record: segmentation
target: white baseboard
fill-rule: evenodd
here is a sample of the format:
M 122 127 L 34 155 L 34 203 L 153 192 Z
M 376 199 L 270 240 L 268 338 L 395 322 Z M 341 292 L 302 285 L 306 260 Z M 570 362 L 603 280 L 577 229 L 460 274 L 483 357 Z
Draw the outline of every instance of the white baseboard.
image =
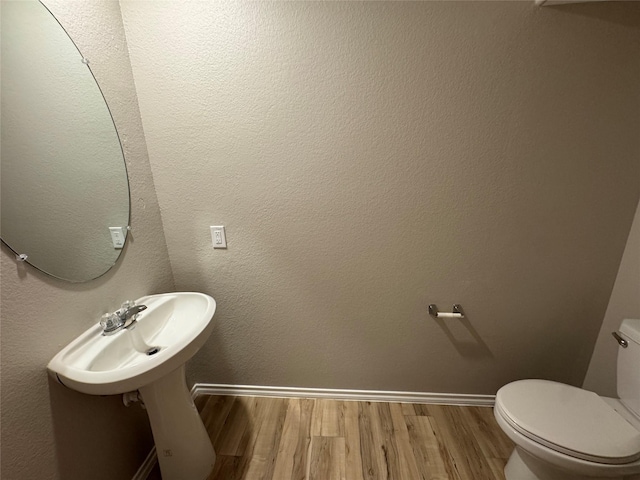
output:
M 157 462 L 157 458 L 155 445 L 151 450 L 138 470 L 133 477 L 132 480 L 146 480 Z
M 481 406 L 492 407 L 495 402 L 495 395 L 412 392 L 332 389 L 255 386 L 196 383 L 191 390 L 193 398 L 200 395 L 258 396 L 273 397 L 284 397 L 323 398 L 343 400 L 431 404 L 474 406 Z
M 473 406 L 492 407 L 495 402 L 495 395 L 412 392 L 384 391 L 331 389 L 257 386 L 196 383 L 191 390 L 192 399 L 202 395 L 249 396 L 291 398 L 323 398 L 341 400 L 387 402 Z M 155 446 L 131 480 L 146 480 L 157 461 Z

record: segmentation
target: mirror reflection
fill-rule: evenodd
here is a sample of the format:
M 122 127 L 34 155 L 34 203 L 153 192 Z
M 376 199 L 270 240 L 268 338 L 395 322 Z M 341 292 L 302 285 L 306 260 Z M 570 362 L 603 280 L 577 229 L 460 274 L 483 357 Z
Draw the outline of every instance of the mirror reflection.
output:
M 16 253 L 28 255 L 27 262 L 52 276 L 74 282 L 86 281 L 102 275 L 114 265 L 122 250 L 122 245 L 112 239 L 113 232 L 124 237 L 129 220 L 129 190 L 125 164 L 119 139 L 109 111 L 101 92 L 89 68 L 73 42 L 50 12 L 39 1 L 28 0 L 16 2 L 2 2 L 1 29 L 1 231 L 2 241 Z

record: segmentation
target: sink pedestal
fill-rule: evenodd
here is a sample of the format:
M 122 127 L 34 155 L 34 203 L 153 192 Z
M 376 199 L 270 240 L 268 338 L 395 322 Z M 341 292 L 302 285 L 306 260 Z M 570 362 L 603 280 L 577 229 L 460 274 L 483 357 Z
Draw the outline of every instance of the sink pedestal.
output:
M 216 456 L 208 434 L 192 399 L 186 384 L 184 365 L 158 380 L 139 389 L 148 413 L 155 443 L 157 455 L 163 480 L 205 480 L 212 471 Z

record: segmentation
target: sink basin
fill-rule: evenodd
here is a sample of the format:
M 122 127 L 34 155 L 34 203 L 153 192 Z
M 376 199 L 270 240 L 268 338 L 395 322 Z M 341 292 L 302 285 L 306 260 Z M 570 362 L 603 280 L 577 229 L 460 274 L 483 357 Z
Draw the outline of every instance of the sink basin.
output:
M 212 320 L 217 305 L 212 297 L 201 293 L 181 292 L 146 296 L 136 300 L 136 304 L 148 306 L 146 310 L 139 314 L 137 324 L 133 329 L 124 329 L 111 336 L 103 336 L 101 326 L 97 324 L 78 337 L 52 359 L 48 366 L 50 372 L 64 385 L 83 393 L 98 395 L 118 394 L 136 390 L 159 379 L 182 365 L 194 355 L 209 337 L 214 324 Z
M 200 348 L 211 334 L 216 303 L 212 297 L 201 293 L 182 292 L 146 296 L 136 300 L 136 305 L 147 305 L 139 315 L 135 326 L 121 330 L 112 335 L 104 336 L 101 326 L 97 324 L 85 332 L 56 355 L 48 364 L 49 373 L 63 385 L 83 393 L 97 395 L 121 394 L 137 390 L 147 410 L 152 430 L 163 480 L 206 479 L 213 468 L 216 456 L 210 439 L 187 388 L 184 365 Z

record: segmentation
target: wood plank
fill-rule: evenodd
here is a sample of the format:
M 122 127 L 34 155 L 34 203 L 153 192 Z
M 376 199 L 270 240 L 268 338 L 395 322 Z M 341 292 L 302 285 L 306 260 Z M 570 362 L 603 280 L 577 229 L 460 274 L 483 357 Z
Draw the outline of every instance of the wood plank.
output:
M 375 404 L 378 415 L 380 425 L 381 443 L 380 447 L 383 454 L 383 459 L 386 466 L 387 477 L 390 479 L 402 478 L 406 478 L 401 470 L 400 457 L 396 440 L 394 427 L 389 403 L 380 402 Z
M 494 476 L 495 480 L 505 480 L 504 469 L 508 460 L 509 459 L 495 458 L 489 458 L 488 461 L 491 470 Z
M 416 413 L 415 414 L 419 416 L 430 416 L 429 407 L 428 405 L 424 404 L 413 404 L 413 407 Z
M 311 420 L 310 438 L 321 436 L 322 432 L 322 421 L 324 406 L 324 399 L 315 399 L 314 402 Z
M 260 423 L 256 420 L 263 417 L 268 405 L 264 398 L 254 397 L 237 397 L 243 399 L 248 406 L 248 414 L 250 418 L 247 428 L 245 430 L 241 444 L 243 447 L 239 456 L 239 460 L 236 465 L 235 473 L 238 478 L 246 479 L 248 470 L 253 460 L 255 446 L 260 428 Z M 225 480 L 221 478 L 219 480 Z
M 308 480 L 346 480 L 345 471 L 345 439 L 342 437 L 313 437 L 311 445 L 310 464 Z
M 418 469 L 422 476 L 430 480 L 462 480 L 451 457 L 441 441 L 439 442 L 429 417 L 423 416 L 405 416 L 405 421 L 407 425 L 410 441 Z
M 234 396 L 207 396 L 203 395 L 199 397 L 201 407 L 200 414 L 204 425 L 213 443 L 214 443 L 222 430 L 225 422 L 235 400 Z
M 251 412 L 254 402 L 248 397 L 238 397 L 234 402 L 225 421 L 224 428 L 217 437 L 214 443 L 214 448 L 217 453 L 223 456 L 238 456 L 242 454 L 241 443 L 245 434 L 245 430 L 249 427 Z
M 241 478 L 239 475 L 238 465 L 240 461 L 240 457 L 234 456 L 227 456 L 217 455 L 214 468 L 207 480 L 238 480 Z
M 514 447 L 513 443 L 500 428 L 496 429 L 494 426 L 496 422 L 494 417 L 492 408 L 480 407 L 467 407 L 460 410 L 463 416 L 463 422 L 467 423 L 471 429 L 485 457 L 500 459 L 508 459 Z
M 347 480 L 364 480 L 363 474 L 360 439 L 360 430 L 358 416 L 358 402 L 352 401 L 346 401 L 343 403 L 344 419 L 345 457 L 345 472 Z
M 302 480 L 306 479 L 309 450 L 311 439 L 310 433 L 315 403 L 314 399 L 300 399 L 300 416 L 299 427 L 295 452 L 293 461 L 292 480 Z
M 411 443 L 406 421 L 403 412 L 402 404 L 393 403 L 389 405 L 390 409 L 391 418 L 393 425 L 395 439 L 398 449 L 400 472 L 400 478 L 405 479 L 420 479 L 424 480 L 429 478 L 419 472 Z
M 326 437 L 344 437 L 344 413 L 342 407 L 343 402 L 338 400 L 324 399 L 322 401 L 322 405 L 321 436 Z
M 301 411 L 300 404 L 300 399 L 293 398 L 288 400 L 288 405 L 282 433 L 273 472 L 273 478 L 281 480 L 291 480 L 293 476 L 294 463 L 300 432 Z
M 247 480 L 258 479 L 256 480 L 269 479 L 273 478 L 273 471 L 286 415 L 287 400 L 282 398 L 269 398 L 265 400 L 266 408 L 260 410 L 260 414 L 255 417 L 257 433 L 251 458 L 244 478 Z
M 472 478 L 476 480 L 494 480 L 490 467 L 480 447 L 474 437 L 471 428 L 463 420 L 465 415 L 463 409 L 469 407 L 459 407 L 436 405 L 429 405 L 430 420 L 442 449 L 447 451 L 454 462 L 457 471 L 462 478 Z
M 399 404 L 401 405 L 403 415 L 408 415 L 413 416 L 417 415 L 413 404 L 409 403 L 403 403 Z
M 361 402 L 359 405 L 359 416 L 360 442 L 363 473 L 365 479 L 384 480 L 388 479 L 387 470 L 387 466 L 382 449 L 383 442 L 379 416 L 376 407 L 370 402 Z
M 208 395 L 198 395 L 193 399 L 194 403 L 195 406 L 199 413 L 202 412 L 207 402 L 216 397 Z

